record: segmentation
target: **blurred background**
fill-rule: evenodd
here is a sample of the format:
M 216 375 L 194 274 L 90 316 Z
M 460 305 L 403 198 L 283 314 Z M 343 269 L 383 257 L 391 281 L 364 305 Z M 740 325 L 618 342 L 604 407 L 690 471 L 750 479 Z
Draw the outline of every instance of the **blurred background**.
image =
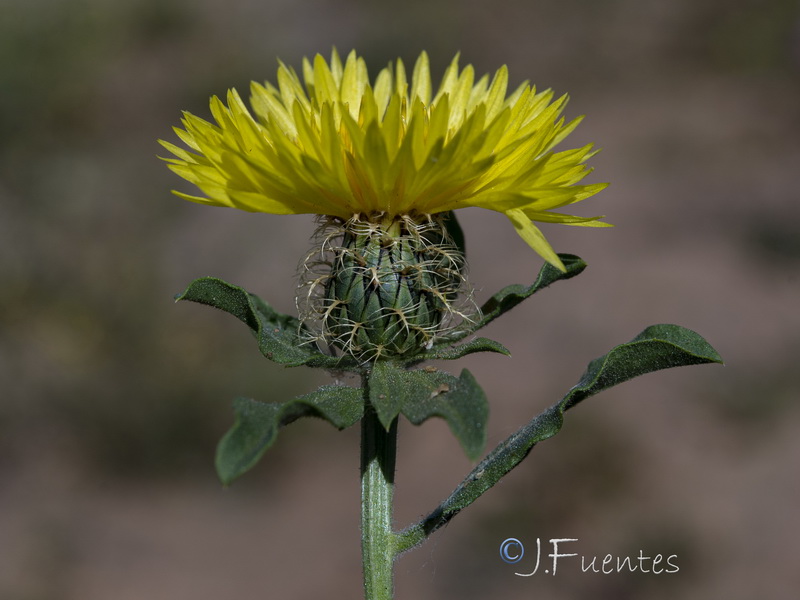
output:
M 337 431 L 314 419 L 291 425 L 256 470 L 224 490 L 212 470 L 215 443 L 233 421 L 229 402 L 238 395 L 278 402 L 313 389 L 327 377 L 307 370 L 278 368 L 261 358 L 247 329 L 229 316 L 202 306 L 173 303 L 172 297 L 197 276 L 217 275 L 261 295 L 281 311 L 293 312 L 294 275 L 313 228 L 312 218 L 257 215 L 184 203 L 168 190 L 192 191 L 156 158 L 184 109 L 208 118 L 208 98 L 235 86 L 245 94 L 250 80 L 274 80 L 277 58 L 298 67 L 303 56 L 358 49 L 374 74 L 398 55 L 409 63 L 426 48 L 437 80 L 457 50 L 481 75 L 507 63 L 513 85 L 527 79 L 571 96 L 566 117 L 588 116 L 562 148 L 593 142 L 602 148 L 590 181 L 611 181 L 611 187 L 576 209 L 583 215 L 606 214 L 616 229 L 545 228 L 557 251 L 580 254 L 590 265 L 584 274 L 536 296 L 485 332 L 511 349 L 513 359 L 488 354 L 443 366 L 452 371 L 470 368 L 489 396 L 491 447 L 554 401 L 577 381 L 587 363 L 652 323 L 674 322 L 699 331 L 720 351 L 727 364 L 666 371 L 616 387 L 570 412 L 561 434 L 535 448 L 527 461 L 430 541 L 397 562 L 397 598 L 421 598 L 790 599 L 798 590 L 800 418 L 797 364 L 800 353 L 798 194 L 800 147 L 800 6 L 791 0 L 494 0 L 413 0 L 386 4 L 362 0 L 1 0 L 0 5 L 0 549 L 0 597 L 4 600 L 104 600 L 248 598 L 357 598 L 361 595 L 358 517 L 358 430 Z M 471 468 L 445 424 L 401 425 L 396 516 L 400 528 L 430 511 Z M 481 301 L 505 284 L 532 282 L 541 262 L 514 234 L 503 215 L 466 209 L 459 215 L 468 238 L 472 280 Z M 564 559 L 556 576 L 515 577 L 535 564 L 505 565 L 497 549 L 508 536 L 521 539 L 533 556 L 537 539 L 578 538 L 564 550 L 588 557 L 676 555 L 677 574 L 582 573 L 579 561 Z

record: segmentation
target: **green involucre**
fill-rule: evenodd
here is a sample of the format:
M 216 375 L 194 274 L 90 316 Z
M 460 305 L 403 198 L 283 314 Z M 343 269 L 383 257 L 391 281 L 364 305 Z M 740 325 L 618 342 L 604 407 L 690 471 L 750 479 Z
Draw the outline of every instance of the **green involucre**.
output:
M 362 360 L 414 354 L 431 347 L 442 333 L 451 329 L 463 318 L 470 316 L 458 307 L 459 294 L 465 287 L 463 254 L 449 238 L 442 219 L 430 216 L 404 216 L 398 219 L 384 220 L 379 215 L 371 219 L 356 217 L 343 223 L 338 220 L 328 220 L 321 227 L 327 233 L 321 236 L 321 243 L 306 262 L 305 281 L 300 285 L 306 289 L 300 301 L 304 303 L 303 320 L 318 332 L 320 341 Z

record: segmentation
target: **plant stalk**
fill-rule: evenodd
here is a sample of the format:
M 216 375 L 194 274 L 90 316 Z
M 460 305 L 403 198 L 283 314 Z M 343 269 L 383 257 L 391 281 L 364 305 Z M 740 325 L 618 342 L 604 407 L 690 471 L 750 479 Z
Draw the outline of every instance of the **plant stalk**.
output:
M 393 493 L 396 452 L 397 418 L 393 421 L 388 431 L 383 426 L 379 420 L 372 405 L 367 402 L 361 424 L 361 497 L 362 558 L 365 595 L 366 600 L 391 600 L 393 596 L 393 562 L 396 555 L 395 546 L 395 535 L 392 528 Z

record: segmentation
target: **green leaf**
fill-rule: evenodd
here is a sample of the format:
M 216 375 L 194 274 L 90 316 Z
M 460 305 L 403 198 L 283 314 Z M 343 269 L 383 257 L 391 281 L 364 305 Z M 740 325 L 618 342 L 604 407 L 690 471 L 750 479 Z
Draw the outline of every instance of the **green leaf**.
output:
M 227 485 L 253 467 L 276 440 L 279 428 L 303 417 L 309 416 L 322 418 L 341 430 L 358 422 L 362 417 L 364 408 L 363 389 L 330 385 L 284 403 L 268 403 L 240 397 L 234 401 L 235 423 L 219 442 L 216 455 L 216 467 L 218 475 L 223 484 Z
M 537 443 L 555 435 L 560 430 L 563 423 L 563 413 L 556 404 L 540 414 L 493 449 L 470 473 L 436 509 L 420 521 L 402 531 L 398 534 L 396 550 L 398 554 L 407 551 L 423 542 L 431 534 L 445 525 L 461 511 L 496 484 L 504 476 L 524 460 Z
M 565 280 L 576 276 L 583 272 L 587 265 L 580 257 L 570 254 L 558 254 L 566 269 L 565 273 L 548 263 L 544 264 L 539 273 L 535 282 L 529 286 L 514 284 L 506 287 L 496 293 L 481 306 L 481 319 L 472 326 L 442 337 L 451 344 L 462 339 L 482 328 L 517 305 L 537 292 L 560 280 Z
M 458 378 L 445 372 L 429 369 L 406 371 L 398 364 L 387 361 L 378 361 L 374 366 L 369 378 L 369 397 L 383 426 L 388 430 L 394 419 L 401 413 L 414 425 L 419 425 L 431 417 L 444 418 L 471 461 L 477 459 L 483 450 L 486 440 L 486 427 L 488 419 L 488 404 L 484 393 L 468 370 L 463 370 Z
M 485 326 L 498 317 L 507 312 L 535 293 L 560 280 L 565 280 L 576 276 L 583 272 L 587 265 L 580 257 L 569 254 L 558 254 L 566 269 L 565 273 L 548 263 L 544 264 L 536 280 L 532 285 L 527 287 L 520 284 L 511 285 L 504 288 L 490 298 L 481 308 L 482 318 L 474 329 L 476 330 Z
M 256 336 L 259 349 L 265 357 L 279 364 L 290 366 L 298 366 L 302 365 L 343 370 L 358 370 L 358 364 L 350 357 L 332 357 L 319 352 L 314 345 L 301 335 L 302 325 L 298 319 L 278 312 L 257 296 L 222 280 L 210 276 L 194 280 L 184 292 L 176 296 L 176 301 L 187 300 L 211 306 L 232 314 L 249 327 Z
M 525 459 L 536 444 L 557 434 L 563 425 L 564 412 L 588 397 L 639 375 L 671 367 L 711 363 L 722 363 L 722 359 L 714 348 L 697 333 L 676 325 L 655 325 L 648 328 L 629 342 L 615 347 L 607 354 L 591 362 L 579 383 L 568 392 L 562 400 L 551 406 L 494 448 L 437 508 L 426 517 L 398 534 L 396 553 L 404 552 L 420 544 L 435 531 L 447 524 L 453 517 L 473 502 Z
M 628 343 L 617 346 L 607 354 L 592 361 L 577 385 L 570 390 L 560 404 L 565 411 L 592 395 L 643 374 L 673 367 L 710 363 L 723 363 L 722 359 L 715 349 L 701 336 L 695 332 L 677 325 L 662 324 L 650 326 Z
M 463 344 L 455 346 L 447 346 L 440 348 L 434 348 L 433 350 L 420 354 L 415 357 L 413 362 L 420 362 L 426 360 L 453 360 L 458 359 L 469 354 L 480 352 L 495 352 L 506 356 L 510 356 L 510 352 L 500 343 L 484 337 L 480 337 Z

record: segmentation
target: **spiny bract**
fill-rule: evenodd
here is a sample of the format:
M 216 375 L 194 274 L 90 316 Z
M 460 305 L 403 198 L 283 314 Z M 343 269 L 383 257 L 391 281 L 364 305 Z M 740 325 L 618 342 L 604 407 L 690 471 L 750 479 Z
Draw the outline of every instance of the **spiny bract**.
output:
M 303 264 L 298 302 L 301 318 L 313 336 L 310 340 L 322 342 L 363 360 L 371 360 L 391 356 L 413 355 L 441 340 L 443 335 L 462 325 L 469 324 L 478 312 L 466 283 L 464 255 L 449 236 L 443 217 L 405 217 L 393 220 L 369 222 L 357 217 L 343 223 L 336 216 L 324 219 L 317 232 L 318 244 Z

